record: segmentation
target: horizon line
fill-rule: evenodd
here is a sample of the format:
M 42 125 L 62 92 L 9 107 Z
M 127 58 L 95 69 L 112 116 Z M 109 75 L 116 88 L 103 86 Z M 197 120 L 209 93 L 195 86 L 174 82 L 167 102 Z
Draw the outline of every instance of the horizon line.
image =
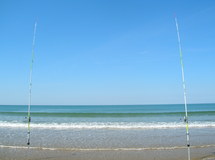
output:
M 150 103 L 152 104 L 34 104 L 30 106 L 116 106 L 131 105 L 184 105 L 184 103 L 162 103 L 158 104 L 160 103 L 154 103 L 156 104 Z M 28 104 L 0 104 L 0 106 L 9 106 L 13 105 L 24 106 L 28 106 Z M 203 102 L 199 103 L 188 103 L 189 105 L 198 104 L 215 104 L 215 102 Z

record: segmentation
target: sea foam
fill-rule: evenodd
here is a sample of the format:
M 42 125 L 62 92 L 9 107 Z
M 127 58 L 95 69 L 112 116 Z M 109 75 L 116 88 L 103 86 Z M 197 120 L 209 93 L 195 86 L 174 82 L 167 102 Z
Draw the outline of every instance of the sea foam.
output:
M 181 122 L 182 123 L 176 122 L 156 122 L 152 123 L 138 122 L 76 122 L 72 123 L 31 123 L 31 128 L 46 129 L 166 129 L 171 128 L 169 129 L 180 128 L 184 128 L 185 124 Z M 6 127 L 13 128 L 27 128 L 27 123 L 12 122 L 0 121 L 0 127 L 2 128 Z M 191 128 L 208 128 L 215 127 L 215 122 L 193 122 L 189 124 L 190 129 Z

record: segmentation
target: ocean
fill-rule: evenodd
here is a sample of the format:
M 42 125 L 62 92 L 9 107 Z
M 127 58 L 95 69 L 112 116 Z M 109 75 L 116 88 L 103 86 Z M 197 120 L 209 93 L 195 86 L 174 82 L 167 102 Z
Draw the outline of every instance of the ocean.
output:
M 54 105 L 35 105 L 31 106 L 31 128 L 35 128 L 46 129 L 50 128 L 55 129 L 152 129 L 175 128 L 182 128 L 185 126 L 183 122 L 185 113 L 184 112 L 184 104 L 170 104 L 168 105 L 80 105 L 76 106 Z M 188 106 L 189 124 L 190 128 L 194 128 L 215 127 L 215 104 L 190 104 Z M 25 128 L 27 127 L 27 118 L 26 120 L 28 106 L 24 105 L 0 105 L 0 127 L 9 127 L 14 128 L 18 127 Z
M 6 157 L 10 159 L 33 159 L 36 157 L 42 159 L 48 159 L 51 157 L 54 159 L 109 159 L 128 160 L 134 157 L 138 160 L 143 159 L 153 160 L 157 159 L 162 160 L 180 160 L 187 159 L 186 143 L 186 132 L 184 120 L 184 104 L 163 104 L 161 105 L 70 105 L 31 105 L 31 124 L 30 149 L 27 145 L 27 105 L 0 105 L 0 159 Z M 190 134 L 191 156 L 197 159 L 208 155 L 213 156 L 215 147 L 215 104 L 188 104 L 189 128 Z

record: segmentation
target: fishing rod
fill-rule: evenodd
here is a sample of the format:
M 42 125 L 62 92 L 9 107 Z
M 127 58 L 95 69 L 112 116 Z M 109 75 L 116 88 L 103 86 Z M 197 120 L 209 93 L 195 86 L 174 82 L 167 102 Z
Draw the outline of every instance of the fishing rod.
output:
M 28 125 L 27 140 L 27 145 L 30 145 L 30 128 L 31 118 L 30 114 L 31 104 L 31 98 L 32 82 L 32 73 L 34 60 L 35 48 L 35 38 L 36 34 L 37 22 L 35 22 L 34 29 L 33 39 L 32 44 L 32 55 L 31 60 L 30 71 L 29 86 L 29 98 L 28 109 L 28 113 L 27 117 Z
M 187 142 L 188 156 L 188 160 L 190 160 L 190 139 L 189 130 L 188 115 L 187 104 L 186 89 L 185 80 L 184 71 L 183 56 L 182 52 L 181 43 L 180 37 L 178 24 L 177 19 L 175 16 L 176 30 L 177 30 L 178 42 L 179 47 L 180 59 L 181 68 L 182 78 L 183 88 L 184 94 L 184 98 L 185 114 L 184 121 L 186 125 L 186 136 Z

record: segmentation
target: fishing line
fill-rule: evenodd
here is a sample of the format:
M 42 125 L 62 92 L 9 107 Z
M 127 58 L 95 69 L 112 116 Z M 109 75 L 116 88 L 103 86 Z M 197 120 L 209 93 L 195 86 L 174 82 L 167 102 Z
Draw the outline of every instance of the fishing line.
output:
M 176 30 L 177 28 L 178 43 L 179 47 L 180 59 L 181 68 L 182 78 L 183 88 L 184 94 L 184 98 L 185 114 L 184 121 L 186 125 L 186 134 L 187 142 L 188 156 L 188 160 L 190 160 L 190 141 L 189 130 L 188 115 L 187 104 L 186 89 L 185 81 L 184 72 L 183 56 L 182 52 L 181 43 L 180 37 L 178 24 L 177 19 L 175 16 Z

